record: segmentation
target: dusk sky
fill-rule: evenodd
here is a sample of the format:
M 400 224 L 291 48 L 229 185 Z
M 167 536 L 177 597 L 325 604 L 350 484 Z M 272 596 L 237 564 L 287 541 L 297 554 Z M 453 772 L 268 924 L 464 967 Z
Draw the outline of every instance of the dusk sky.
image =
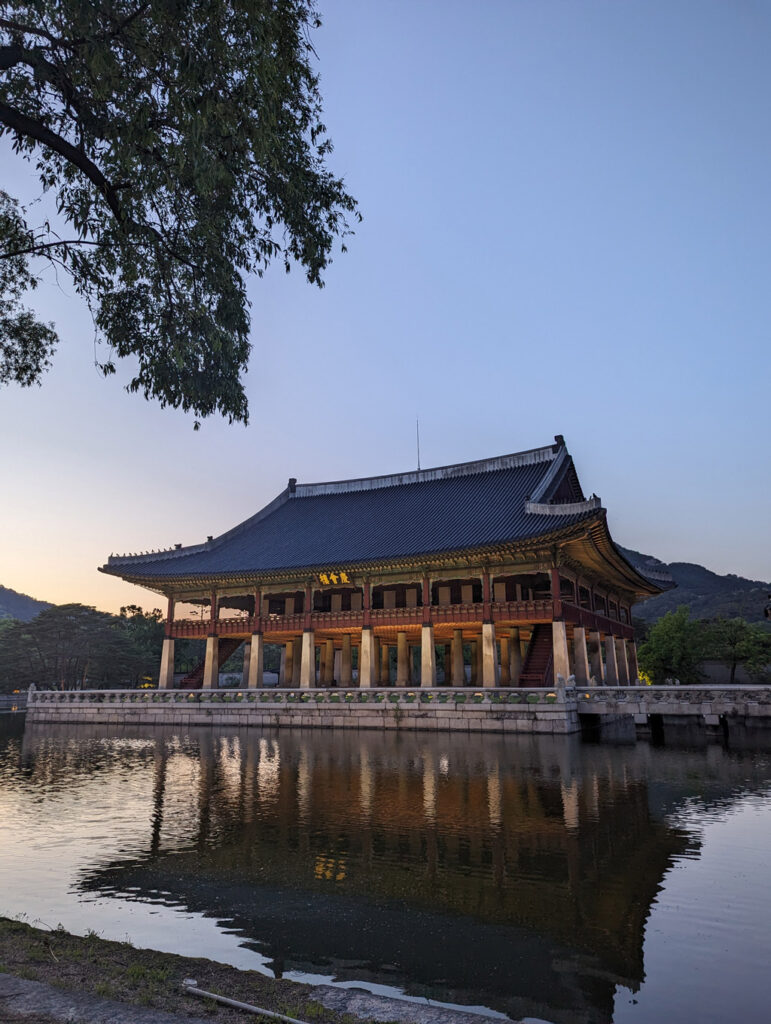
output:
M 123 603 L 160 604 L 154 595 L 96 572 L 108 555 L 199 542 L 242 521 L 281 491 L 291 475 L 303 483 L 415 469 L 415 417 L 420 417 L 422 467 L 478 459 L 542 445 L 563 433 L 586 492 L 601 495 L 615 540 L 668 561 L 695 561 L 717 571 L 771 580 L 770 366 L 771 283 L 771 5 L 756 0 L 455 2 L 320 0 L 324 26 L 314 35 L 334 167 L 359 201 L 364 220 L 319 290 L 277 266 L 250 286 L 253 348 L 247 383 L 252 418 L 248 429 L 211 418 L 195 433 L 192 418 L 123 391 L 130 369 L 103 381 L 94 367 L 94 337 L 88 313 L 65 279 L 39 289 L 34 302 L 58 326 L 63 342 L 42 388 L 0 390 L 1 479 L 0 584 L 54 602 L 78 601 L 115 612 Z M 33 169 L 3 145 L 1 188 L 27 201 L 41 192 Z

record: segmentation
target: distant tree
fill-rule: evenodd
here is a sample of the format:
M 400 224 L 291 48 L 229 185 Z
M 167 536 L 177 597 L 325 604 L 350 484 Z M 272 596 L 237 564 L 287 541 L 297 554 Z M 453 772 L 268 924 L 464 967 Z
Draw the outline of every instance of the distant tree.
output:
M 48 367 L 58 339 L 53 324 L 41 322 L 23 301 L 45 266 L 67 275 L 91 310 L 97 334 L 110 348 L 100 370 L 114 373 L 113 357 L 133 357 L 134 375 L 128 389 L 205 417 L 218 410 L 232 421 L 248 421 L 248 407 L 241 380 L 250 352 L 246 276 L 263 272 L 273 259 L 301 264 L 309 281 L 320 286 L 336 241 L 349 233 L 348 217 L 358 217 L 355 201 L 325 164 L 332 145 L 326 137 L 310 32 L 320 24 L 314 0 L 34 0 L 0 4 L 0 135 L 8 136 L 16 153 L 33 162 L 43 188 L 53 192 L 65 229 L 61 235 L 46 221 L 37 224 L 15 198 L 0 191 L 0 382 L 36 383 Z
M 684 684 L 697 684 L 701 678 L 698 666 L 704 655 L 704 630 L 701 624 L 690 619 L 687 606 L 682 606 L 675 611 L 667 613 L 652 626 L 647 639 L 639 648 L 638 656 L 640 667 L 646 675 L 650 677 L 654 684 L 662 685 L 667 678 L 678 679 Z
M 729 683 L 734 685 L 737 668 L 742 664 L 754 679 L 761 679 L 767 675 L 771 657 L 771 632 L 763 626 L 749 623 L 739 618 L 732 619 L 719 619 L 704 624 L 704 652 L 706 657 L 723 662 L 730 670 Z

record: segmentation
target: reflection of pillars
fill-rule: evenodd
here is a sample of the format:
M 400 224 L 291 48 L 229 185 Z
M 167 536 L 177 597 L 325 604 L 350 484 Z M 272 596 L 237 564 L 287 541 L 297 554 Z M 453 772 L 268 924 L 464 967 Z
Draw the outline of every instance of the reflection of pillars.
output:
M 247 688 L 249 681 L 249 673 L 251 657 L 251 642 L 247 640 L 244 644 L 244 654 L 242 676 L 242 687 Z
M 298 816 L 301 821 L 307 820 L 307 812 L 310 801 L 311 789 L 311 771 L 309 765 L 309 761 L 307 749 L 304 745 L 301 749 L 298 762 L 297 777 L 297 800 Z
M 248 688 L 261 688 L 263 685 L 263 636 L 260 632 L 252 635 L 250 647 L 250 652 L 249 671 L 247 685 Z
M 629 674 L 630 685 L 637 685 L 639 678 L 639 668 L 637 659 L 636 642 L 632 640 L 627 642 L 627 654 Z
M 500 826 L 502 818 L 502 809 L 501 788 L 499 771 L 497 765 L 495 769 L 487 774 L 487 792 L 488 814 L 489 821 L 492 826 Z
M 577 830 L 579 827 L 579 788 L 577 779 L 572 779 L 569 786 L 561 784 L 561 792 L 563 808 L 563 818 L 566 828 L 570 830 Z
M 483 658 L 482 683 L 484 687 L 495 687 L 499 685 L 497 648 L 494 623 L 483 623 L 482 630 L 482 644 Z
M 420 683 L 421 687 L 433 687 L 437 686 L 436 652 L 434 641 L 434 627 L 431 625 L 422 625 L 421 652 L 421 676 Z
M 212 734 L 209 730 L 201 733 L 199 748 L 198 816 L 198 830 L 197 843 L 199 847 L 204 847 L 208 839 L 210 827 L 211 803 L 211 795 L 213 788 L 215 759 Z
M 219 638 L 215 636 L 208 636 L 206 640 L 205 661 L 204 674 L 202 686 L 206 689 L 217 689 L 219 686 Z
M 586 637 L 586 632 L 584 628 L 576 626 L 573 631 L 574 635 L 574 652 L 575 676 L 577 685 L 582 686 L 588 685 L 590 674 Z
M 158 854 L 160 847 L 160 840 L 163 817 L 163 810 L 168 757 L 166 744 L 163 738 L 155 741 L 154 760 L 153 811 L 151 821 L 151 838 L 150 853 L 152 857 Z
M 294 638 L 292 642 L 293 646 L 292 663 L 291 686 L 300 686 L 300 679 L 302 652 L 302 636 Z
M 284 668 L 284 676 L 285 680 L 283 685 L 287 686 L 291 686 L 293 682 L 294 672 L 294 642 L 290 640 L 285 643 Z
M 615 639 L 612 635 L 608 634 L 605 640 L 605 652 L 606 656 L 605 660 L 606 674 L 605 683 L 609 686 L 618 686 L 618 670 L 617 665 Z
M 407 641 L 407 635 L 404 631 L 397 634 L 397 670 L 396 685 L 403 688 L 409 684 L 409 668 L 408 664 L 409 656 L 409 649 Z
M 362 813 L 368 818 L 370 817 L 372 810 L 374 791 L 374 783 L 372 770 L 369 757 L 369 753 L 365 746 L 362 744 L 360 755 L 360 766 L 359 779 L 360 783 L 359 802 Z
M 324 670 L 323 681 L 325 686 L 330 686 L 334 679 L 334 660 L 335 656 L 334 643 L 333 639 L 327 639 L 325 643 L 324 658 Z
M 381 641 L 380 646 L 381 657 L 380 668 L 380 685 L 385 687 L 390 685 L 390 647 L 385 641 Z
M 511 678 L 510 647 L 510 643 L 509 636 L 504 633 L 500 638 L 500 685 L 504 687 L 509 686 Z
M 522 668 L 522 656 L 520 630 L 517 626 L 511 630 L 510 657 L 510 684 L 513 688 L 519 685 Z
M 175 643 L 173 638 L 169 637 L 165 637 L 163 641 L 158 687 L 161 689 L 168 689 L 173 687 L 174 679 L 174 649 Z
M 599 631 L 592 631 L 589 635 L 589 652 L 591 671 L 591 675 L 595 680 L 595 685 L 603 686 L 604 678 L 604 672 L 601 648 L 602 644 Z
M 359 653 L 359 687 L 371 688 L 376 680 L 376 666 L 374 660 L 374 639 L 371 627 L 362 627 L 361 642 Z
M 463 651 L 463 637 L 462 630 L 458 629 L 453 631 L 452 652 L 452 686 L 465 686 L 465 671 Z
M 301 664 L 300 685 L 303 688 L 311 688 L 315 683 L 315 654 L 314 635 L 313 630 L 304 630 L 302 638 Z
M 430 822 L 436 821 L 436 771 L 432 760 L 429 755 L 424 754 L 423 761 L 423 805 L 425 818 Z
M 470 642 L 470 683 L 473 687 L 477 683 L 478 671 L 478 654 L 477 652 L 478 644 L 475 640 Z
M 629 686 L 629 676 L 626 652 L 626 641 L 622 638 L 616 638 L 616 643 L 617 665 L 619 686 Z
M 351 638 L 350 634 L 344 634 L 342 640 L 342 646 L 340 662 L 340 675 L 341 685 L 349 688 L 352 684 L 352 668 L 351 645 Z
M 567 640 L 566 623 L 560 619 L 552 622 L 553 646 L 553 671 L 554 675 L 553 686 L 558 686 L 558 675 L 567 683 L 570 674 L 569 654 Z

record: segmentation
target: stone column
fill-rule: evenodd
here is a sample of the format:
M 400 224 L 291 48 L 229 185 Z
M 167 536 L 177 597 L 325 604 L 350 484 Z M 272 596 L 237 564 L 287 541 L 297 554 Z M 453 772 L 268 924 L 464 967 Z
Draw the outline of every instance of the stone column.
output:
M 510 653 L 510 640 L 508 635 L 503 633 L 500 638 L 500 685 L 504 687 L 509 687 L 511 676 Z
M 302 654 L 302 637 L 298 636 L 292 642 L 293 655 L 292 658 L 292 668 L 290 685 L 293 687 L 300 687 L 301 662 Z
M 294 671 L 294 644 L 292 640 L 285 642 L 284 671 L 284 681 L 283 685 L 288 687 L 293 685 Z
M 375 667 L 375 681 L 376 685 L 379 685 L 381 660 L 381 642 L 377 637 L 373 635 L 373 663 Z
M 632 640 L 627 642 L 627 658 L 629 670 L 630 685 L 637 685 L 639 681 L 639 667 L 637 657 L 636 642 Z
M 421 687 L 435 687 L 437 683 L 436 652 L 434 641 L 434 626 L 425 623 L 422 627 L 421 642 L 421 676 L 420 683 Z
M 248 683 L 248 688 L 262 688 L 264 684 L 263 677 L 263 655 L 264 651 L 263 642 L 263 635 L 260 633 L 254 633 L 252 637 L 250 648 L 250 657 Z
M 612 635 L 607 635 L 605 641 L 605 685 L 610 686 L 618 686 L 619 684 L 615 639 Z
M 452 650 L 452 686 L 457 687 L 461 687 L 465 685 L 465 670 L 463 650 L 463 635 L 462 630 L 458 629 L 453 631 Z
M 173 637 L 165 637 L 163 643 L 159 675 L 159 681 L 158 685 L 159 689 L 168 689 L 173 688 L 174 678 L 174 651 L 175 643 Z
M 553 660 L 554 686 L 558 686 L 558 676 L 561 676 L 566 683 L 570 675 L 570 663 L 567 639 L 566 623 L 562 620 L 556 620 L 552 622 L 553 644 Z
M 482 686 L 487 687 L 495 687 L 499 685 L 498 661 L 494 622 L 483 623 L 482 632 Z
M 300 688 L 312 688 L 315 684 L 315 652 L 314 633 L 312 629 L 306 629 L 303 633 L 302 640 L 301 661 L 300 684 Z
M 520 631 L 518 627 L 514 627 L 511 631 L 510 654 L 510 684 L 513 688 L 519 685 L 523 661 L 522 656 Z
M 385 642 L 381 640 L 380 649 L 381 654 L 380 669 L 380 685 L 385 687 L 390 685 L 390 646 Z
M 334 642 L 332 639 L 327 639 L 325 645 L 324 670 L 323 680 L 325 686 L 329 686 L 333 683 L 334 677 L 334 661 L 335 657 Z
M 341 685 L 347 688 L 351 687 L 352 681 L 351 634 L 344 634 L 342 640 L 342 645 L 340 665 L 340 679 Z
M 604 684 L 604 669 L 602 657 L 602 643 L 599 631 L 592 631 L 589 635 L 589 650 L 591 674 L 594 678 L 598 687 Z
M 250 661 L 251 657 L 251 642 L 247 640 L 244 644 L 244 655 L 242 677 L 242 687 L 247 689 L 248 685 Z
M 626 640 L 617 636 L 616 641 L 616 647 L 618 678 L 620 686 L 629 686 L 629 675 L 626 651 Z
M 359 686 L 363 688 L 368 688 L 372 687 L 376 680 L 376 664 L 374 658 L 374 639 L 371 627 L 363 627 L 361 637 L 359 675 Z
M 398 632 L 397 637 L 397 670 L 396 687 L 405 687 L 409 685 L 409 648 L 407 640 L 407 634 L 404 632 Z
M 203 689 L 219 689 L 219 638 L 215 636 L 209 636 L 206 640 L 205 663 L 203 682 Z
M 478 669 L 478 647 L 480 646 L 476 640 L 470 642 L 470 677 L 469 681 L 472 686 L 477 685 Z
M 590 672 L 585 628 L 576 626 L 574 628 L 574 652 L 575 676 L 577 685 L 582 686 L 587 686 L 590 678 Z

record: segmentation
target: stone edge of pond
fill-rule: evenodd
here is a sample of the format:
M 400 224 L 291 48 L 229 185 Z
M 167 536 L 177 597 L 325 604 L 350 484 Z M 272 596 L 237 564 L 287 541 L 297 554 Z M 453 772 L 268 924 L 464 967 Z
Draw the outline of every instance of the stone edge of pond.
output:
M 326 1019 L 361 1024 L 493 1024 L 517 1024 L 507 1018 L 373 994 L 365 989 L 306 984 L 257 974 L 262 991 L 245 995 L 241 982 L 256 974 L 213 961 L 153 951 L 91 935 L 82 938 L 62 929 L 48 930 L 0 915 L 0 948 L 14 934 L 14 952 L 21 953 L 22 937 L 27 943 L 27 953 L 13 963 L 0 963 L 0 1010 L 6 1010 L 22 1021 L 27 1015 L 65 1022 L 76 1020 L 81 1024 L 208 1024 L 267 1019 L 252 1014 L 219 1006 L 208 1000 L 200 1000 L 203 1016 L 197 1015 L 190 1001 L 198 1002 L 195 996 L 185 994 L 181 976 L 198 978 L 200 986 L 218 994 L 258 1005 L 272 1012 L 288 1013 L 281 1005 L 288 994 L 296 1007 L 290 1015 L 304 1019 L 303 1002 L 330 1011 Z M 117 952 L 132 959 L 128 969 L 156 960 L 174 964 L 177 983 L 168 982 L 163 1006 L 143 1004 L 141 993 L 119 992 L 116 999 L 93 991 L 97 979 L 82 977 L 74 988 L 66 952 L 73 946 L 79 947 L 77 974 L 87 970 L 82 953 L 85 948 L 94 962 L 108 962 Z M 40 949 L 48 950 L 43 964 L 40 958 Z M 318 1013 L 311 1014 L 308 1006 L 309 1019 L 318 1020 Z

